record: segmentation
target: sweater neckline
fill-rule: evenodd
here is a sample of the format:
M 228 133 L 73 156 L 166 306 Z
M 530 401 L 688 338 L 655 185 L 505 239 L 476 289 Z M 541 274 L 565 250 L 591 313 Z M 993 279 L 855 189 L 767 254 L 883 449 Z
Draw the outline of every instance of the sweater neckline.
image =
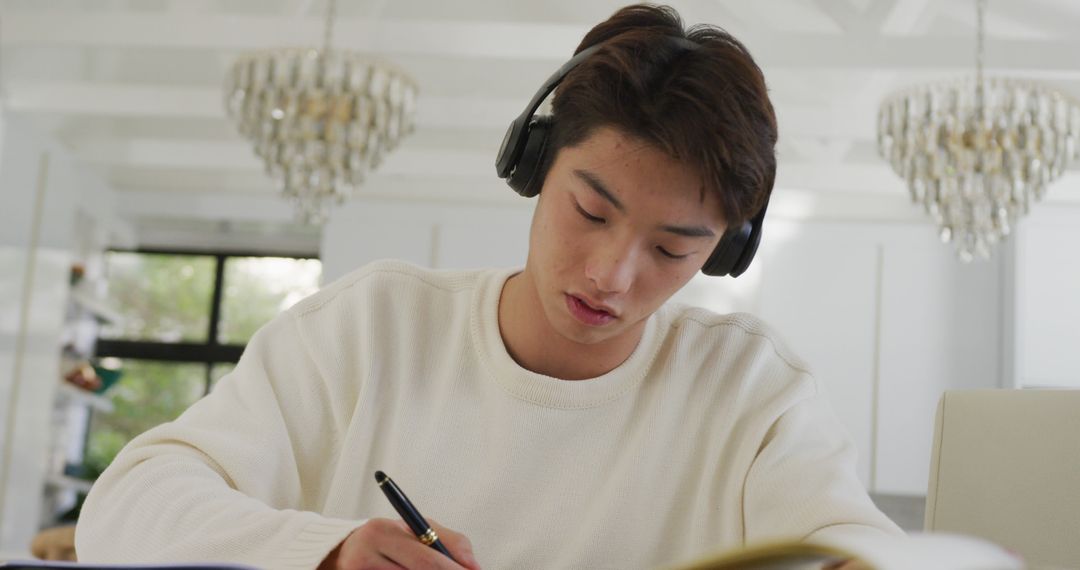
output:
M 663 308 L 648 318 L 641 338 L 631 355 L 616 368 L 598 377 L 580 380 L 565 380 L 530 371 L 520 365 L 510 356 L 502 339 L 498 324 L 498 306 L 504 284 L 512 276 L 520 272 L 521 268 L 488 270 L 481 274 L 473 295 L 471 311 L 472 336 L 483 365 L 495 382 L 512 395 L 540 406 L 562 409 L 579 409 L 600 406 L 629 392 L 645 378 L 659 347 L 659 331 L 664 312 Z

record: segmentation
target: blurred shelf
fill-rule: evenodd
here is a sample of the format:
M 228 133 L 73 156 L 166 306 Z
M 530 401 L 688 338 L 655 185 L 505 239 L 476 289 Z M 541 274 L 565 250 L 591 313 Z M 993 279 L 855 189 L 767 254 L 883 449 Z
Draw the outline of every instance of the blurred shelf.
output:
M 46 480 L 47 484 L 56 488 L 65 489 L 71 489 L 80 492 L 85 493 L 89 492 L 93 482 L 75 478 L 66 475 L 54 474 L 50 474 Z
M 113 324 L 120 324 L 123 319 L 120 313 L 105 304 L 105 302 L 91 295 L 84 290 L 74 287 L 71 292 L 72 300 L 78 305 L 85 309 L 98 318 Z
M 111 413 L 114 409 L 112 401 L 105 397 L 79 388 L 65 381 L 61 380 L 59 393 L 75 401 L 86 404 L 99 411 L 106 413 Z

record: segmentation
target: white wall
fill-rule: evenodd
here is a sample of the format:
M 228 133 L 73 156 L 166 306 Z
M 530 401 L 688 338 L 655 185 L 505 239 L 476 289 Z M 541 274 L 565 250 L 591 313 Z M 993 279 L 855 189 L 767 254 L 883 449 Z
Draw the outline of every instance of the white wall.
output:
M 433 268 L 455 268 L 524 266 L 533 201 L 523 199 L 505 206 L 401 202 L 359 199 L 350 202 L 335 211 L 331 220 L 324 229 L 320 252 L 324 283 L 334 280 L 354 269 L 377 259 L 394 258 Z
M 1019 387 L 1055 387 L 1080 388 L 1080 248 L 1080 206 L 1065 206 L 1053 208 L 1038 205 L 1020 226 L 1017 234 L 1011 331 L 1008 340 L 1014 349 L 1010 372 L 1012 385 Z
M 703 305 L 749 277 L 754 291 L 740 295 L 728 310 L 750 310 L 768 321 L 809 364 L 828 387 L 833 406 L 859 447 L 859 475 L 868 488 L 879 493 L 920 495 L 926 492 L 934 415 L 938 398 L 945 389 L 1000 386 L 1000 311 L 999 260 L 969 265 L 958 263 L 952 249 L 939 243 L 929 222 L 907 220 L 872 222 L 841 220 L 780 218 L 766 222 L 767 237 L 752 270 L 735 280 L 714 281 L 715 295 L 698 294 L 688 300 Z
M 934 411 L 942 390 L 965 387 L 998 387 L 1001 382 L 1001 261 L 966 266 L 957 261 L 952 249 L 938 242 L 933 226 L 901 196 L 882 196 L 876 200 L 844 200 L 842 195 L 809 196 L 800 192 L 778 190 L 768 218 L 762 248 L 750 270 L 737 279 L 697 276 L 675 299 L 723 312 L 748 311 L 764 317 L 811 366 L 828 387 L 836 411 L 852 435 L 860 451 L 859 475 L 873 492 L 920 495 L 926 492 Z M 512 266 L 524 264 L 532 203 L 523 200 L 521 206 L 479 207 L 356 201 L 337 213 L 323 234 L 322 257 L 328 280 L 374 259 L 395 257 L 432 267 Z
M 54 394 L 59 382 L 59 338 L 68 289 L 67 282 L 72 257 L 81 253 L 91 232 L 85 225 L 91 220 L 106 220 L 112 207 L 110 191 L 98 178 L 73 164 L 66 151 L 39 133 L 24 117 L 0 113 L 0 468 L 0 551 L 24 551 L 37 529 Z

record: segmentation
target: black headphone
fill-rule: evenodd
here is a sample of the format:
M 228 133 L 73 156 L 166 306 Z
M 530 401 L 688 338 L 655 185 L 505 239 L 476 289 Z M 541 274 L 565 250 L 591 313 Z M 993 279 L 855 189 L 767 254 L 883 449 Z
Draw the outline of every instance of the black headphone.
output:
M 536 173 L 542 165 L 554 117 L 545 115 L 534 116 L 541 103 L 565 77 L 571 70 L 598 50 L 602 44 L 597 44 L 581 51 L 560 67 L 553 75 L 549 77 L 535 94 L 521 115 L 512 121 L 502 142 L 496 161 L 497 176 L 506 180 L 509 186 L 522 196 L 534 198 L 540 191 L 543 181 Z M 754 217 L 739 227 L 726 230 L 716 247 L 701 269 L 706 275 L 738 277 L 747 269 L 759 246 L 763 221 L 768 202 L 766 197 L 766 202 Z M 682 37 L 670 36 L 672 43 L 685 50 L 696 50 L 700 47 L 697 43 Z

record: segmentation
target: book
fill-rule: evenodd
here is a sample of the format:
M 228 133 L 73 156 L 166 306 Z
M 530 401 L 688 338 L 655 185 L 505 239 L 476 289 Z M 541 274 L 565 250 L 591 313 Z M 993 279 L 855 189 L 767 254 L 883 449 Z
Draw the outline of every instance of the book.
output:
M 1025 568 L 1023 560 L 1017 555 L 993 543 L 969 536 L 939 533 L 918 533 L 905 537 L 862 537 L 842 543 L 800 542 L 794 541 L 762 543 L 705 557 L 690 563 L 678 566 L 670 570 L 827 570 L 893 570 L 933 569 L 938 570 L 1019 570 Z M 0 570 L 258 570 L 249 566 L 225 563 L 183 564 L 103 564 L 41 561 L 0 561 Z
M 913 533 L 906 537 L 878 536 L 862 536 L 841 542 L 783 541 L 756 544 L 708 556 L 692 562 L 675 567 L 671 570 L 822 570 L 901 570 L 924 569 L 947 570 L 1020 570 L 1026 567 L 1020 556 L 994 543 L 971 536 L 943 533 Z

